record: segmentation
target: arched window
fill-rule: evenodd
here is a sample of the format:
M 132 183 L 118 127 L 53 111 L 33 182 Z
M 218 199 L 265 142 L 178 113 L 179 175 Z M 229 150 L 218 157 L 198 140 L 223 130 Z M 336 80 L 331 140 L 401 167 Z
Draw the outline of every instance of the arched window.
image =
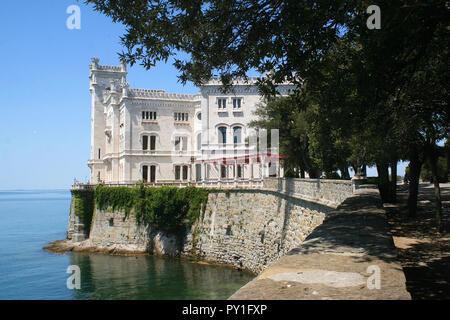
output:
M 174 141 L 175 143 L 175 150 L 178 151 L 186 151 L 187 149 L 188 141 L 188 137 L 184 136 L 176 136 Z
M 237 127 L 233 127 L 233 140 L 234 144 L 236 144 L 241 143 L 242 129 L 242 127 L 236 126 Z
M 218 130 L 218 143 L 221 144 L 226 144 L 226 134 L 227 128 L 225 127 L 219 127 Z
M 200 132 L 197 136 L 197 150 L 201 150 L 202 144 L 202 139 L 201 134 Z

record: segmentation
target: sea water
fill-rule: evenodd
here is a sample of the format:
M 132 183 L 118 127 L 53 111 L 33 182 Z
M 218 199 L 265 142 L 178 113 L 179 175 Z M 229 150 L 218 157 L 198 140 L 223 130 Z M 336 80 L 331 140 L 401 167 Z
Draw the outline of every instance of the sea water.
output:
M 253 278 L 249 275 L 232 269 L 197 264 L 179 260 L 149 256 L 115 256 L 81 253 L 54 254 L 41 249 L 50 242 L 65 238 L 68 221 L 70 202 L 70 190 L 34 190 L 32 191 L 0 191 L 0 299 L 155 299 L 226 299 L 242 286 Z M 68 289 L 67 280 L 73 273 L 67 273 L 68 266 L 77 265 L 80 269 L 80 289 Z

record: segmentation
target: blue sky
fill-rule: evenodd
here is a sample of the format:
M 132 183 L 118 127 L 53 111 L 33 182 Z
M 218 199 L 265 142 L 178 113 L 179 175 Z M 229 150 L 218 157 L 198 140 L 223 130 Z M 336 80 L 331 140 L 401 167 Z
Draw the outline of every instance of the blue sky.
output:
M 68 188 L 75 177 L 83 182 L 89 175 L 88 161 L 90 146 L 90 115 L 89 66 L 91 56 L 100 57 L 100 64 L 119 65 L 117 53 L 121 51 L 119 38 L 123 31 L 123 26 L 113 23 L 106 17 L 77 1 L 49 0 L 31 1 L 4 1 L 0 14 L 0 60 L 2 64 L 0 79 L 0 105 L 1 115 L 0 138 L 0 189 Z M 130 67 L 128 79 L 132 88 L 164 89 L 169 92 L 186 93 L 197 93 L 198 89 L 191 84 L 183 86 L 178 82 L 176 69 L 170 63 L 160 64 L 149 72 L 139 66 Z M 69 16 L 66 12 L 67 7 L 73 4 L 79 5 L 81 12 L 81 30 L 69 30 L 66 26 L 66 21 Z
M 0 108 L 1 112 L 0 139 L 0 190 L 11 189 L 36 189 L 69 188 L 75 176 L 80 181 L 86 181 L 90 173 L 87 164 L 90 147 L 90 112 L 89 71 L 90 57 L 100 57 L 100 64 L 119 65 L 117 53 L 121 51 L 120 40 L 124 28 L 120 25 L 112 23 L 110 19 L 96 12 L 92 8 L 74 0 L 45 0 L 35 1 L 15 0 L 2 3 L 0 14 L 0 60 L 2 64 L 0 76 Z M 178 81 L 177 72 L 170 60 L 167 64 L 161 63 L 149 71 L 136 65 L 129 69 L 128 81 L 133 88 L 163 89 L 168 92 L 187 93 L 197 93 L 198 89 L 190 83 L 183 87 Z M 74 4 L 81 8 L 81 30 L 69 30 L 65 24 L 69 16 L 66 12 L 67 8 Z M 404 164 L 399 169 L 399 174 L 404 174 Z M 376 171 L 370 168 L 369 175 L 376 175 Z

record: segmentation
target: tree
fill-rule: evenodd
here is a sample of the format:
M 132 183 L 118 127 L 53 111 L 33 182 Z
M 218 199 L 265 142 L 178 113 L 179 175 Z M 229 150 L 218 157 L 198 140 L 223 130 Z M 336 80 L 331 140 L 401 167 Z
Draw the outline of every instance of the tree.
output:
M 312 161 L 329 171 L 347 162 L 359 167 L 368 164 L 376 164 L 379 169 L 381 195 L 387 201 L 396 187 L 389 183 L 388 168 L 402 158 L 410 159 L 409 213 L 414 217 L 417 207 L 418 181 L 422 164 L 430 151 L 430 144 L 436 141 L 432 136 L 444 136 L 448 126 L 448 67 L 449 9 L 447 1 L 431 0 L 424 3 L 417 0 L 379 0 L 377 4 L 381 9 L 381 29 L 373 30 L 366 28 L 367 10 L 372 1 L 354 0 L 313 1 L 309 0 L 227 0 L 217 1 L 183 0 L 154 1 L 140 0 L 87 0 L 94 8 L 126 26 L 126 31 L 121 40 L 126 50 L 120 55 L 123 60 L 132 64 L 139 62 L 147 68 L 179 51 L 187 52 L 188 59 L 175 61 L 175 66 L 179 69 L 181 82 L 191 81 L 198 85 L 218 74 L 226 89 L 235 77 L 245 77 L 249 70 L 255 69 L 266 76 L 259 80 L 261 92 L 268 97 L 276 95 L 276 84 L 289 80 L 304 91 L 301 106 L 317 106 L 314 133 L 308 134 L 309 153 Z M 304 140 L 299 140 L 304 134 L 291 130 L 293 144 L 302 141 L 299 153 L 305 155 Z M 290 114 L 290 119 L 301 123 L 303 108 L 296 119 Z M 323 139 L 328 133 L 331 141 Z
M 300 177 L 305 178 L 305 170 L 310 177 L 319 177 L 318 167 L 312 161 L 309 155 L 309 136 L 308 138 L 309 127 L 306 107 L 302 106 L 302 100 L 295 96 L 281 97 L 270 99 L 267 103 L 259 105 L 256 112 L 258 120 L 250 123 L 250 125 L 256 128 L 265 128 L 269 133 L 271 129 L 279 129 L 280 152 L 284 157 L 284 165 L 286 170 L 296 171 L 300 172 Z
M 421 167 L 431 149 L 429 144 L 437 141 L 432 135 L 444 136 L 450 123 L 448 116 L 448 71 L 448 47 L 449 30 L 445 22 L 449 15 L 448 3 L 441 1 L 431 1 L 424 3 L 417 1 L 392 1 L 384 11 L 382 5 L 383 27 L 372 34 L 357 24 L 354 35 L 360 39 L 364 52 L 365 62 L 361 82 L 370 81 L 372 85 L 365 86 L 369 94 L 362 94 L 367 98 L 372 97 L 372 101 L 366 100 L 374 109 L 384 110 L 392 125 L 390 129 L 393 139 L 410 162 L 410 178 L 408 206 L 410 216 L 415 216 L 417 207 L 418 181 Z M 360 27 L 360 32 L 356 31 Z

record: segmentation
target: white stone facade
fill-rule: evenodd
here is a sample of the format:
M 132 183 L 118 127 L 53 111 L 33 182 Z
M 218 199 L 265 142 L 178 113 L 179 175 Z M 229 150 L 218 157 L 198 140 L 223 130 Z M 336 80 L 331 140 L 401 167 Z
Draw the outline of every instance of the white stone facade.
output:
M 90 67 L 90 90 L 92 95 L 91 116 L 91 152 L 88 164 L 91 170 L 90 183 L 134 183 L 140 180 L 152 183 L 246 180 L 259 179 L 269 176 L 279 176 L 282 172 L 277 155 L 277 148 L 273 147 L 269 153 L 256 153 L 256 136 L 253 130 L 247 125 L 257 118 L 254 114 L 258 104 L 263 102 L 255 83 L 256 79 L 235 81 L 230 92 L 222 94 L 220 81 L 212 80 L 201 87 L 198 95 L 167 93 L 162 90 L 131 89 L 126 81 L 127 74 L 126 65 L 114 66 L 99 66 L 99 59 L 93 58 Z M 283 95 L 294 89 L 293 85 L 285 84 L 276 89 Z M 265 141 L 264 133 L 260 133 L 260 141 Z M 275 132 L 271 138 L 277 139 Z

